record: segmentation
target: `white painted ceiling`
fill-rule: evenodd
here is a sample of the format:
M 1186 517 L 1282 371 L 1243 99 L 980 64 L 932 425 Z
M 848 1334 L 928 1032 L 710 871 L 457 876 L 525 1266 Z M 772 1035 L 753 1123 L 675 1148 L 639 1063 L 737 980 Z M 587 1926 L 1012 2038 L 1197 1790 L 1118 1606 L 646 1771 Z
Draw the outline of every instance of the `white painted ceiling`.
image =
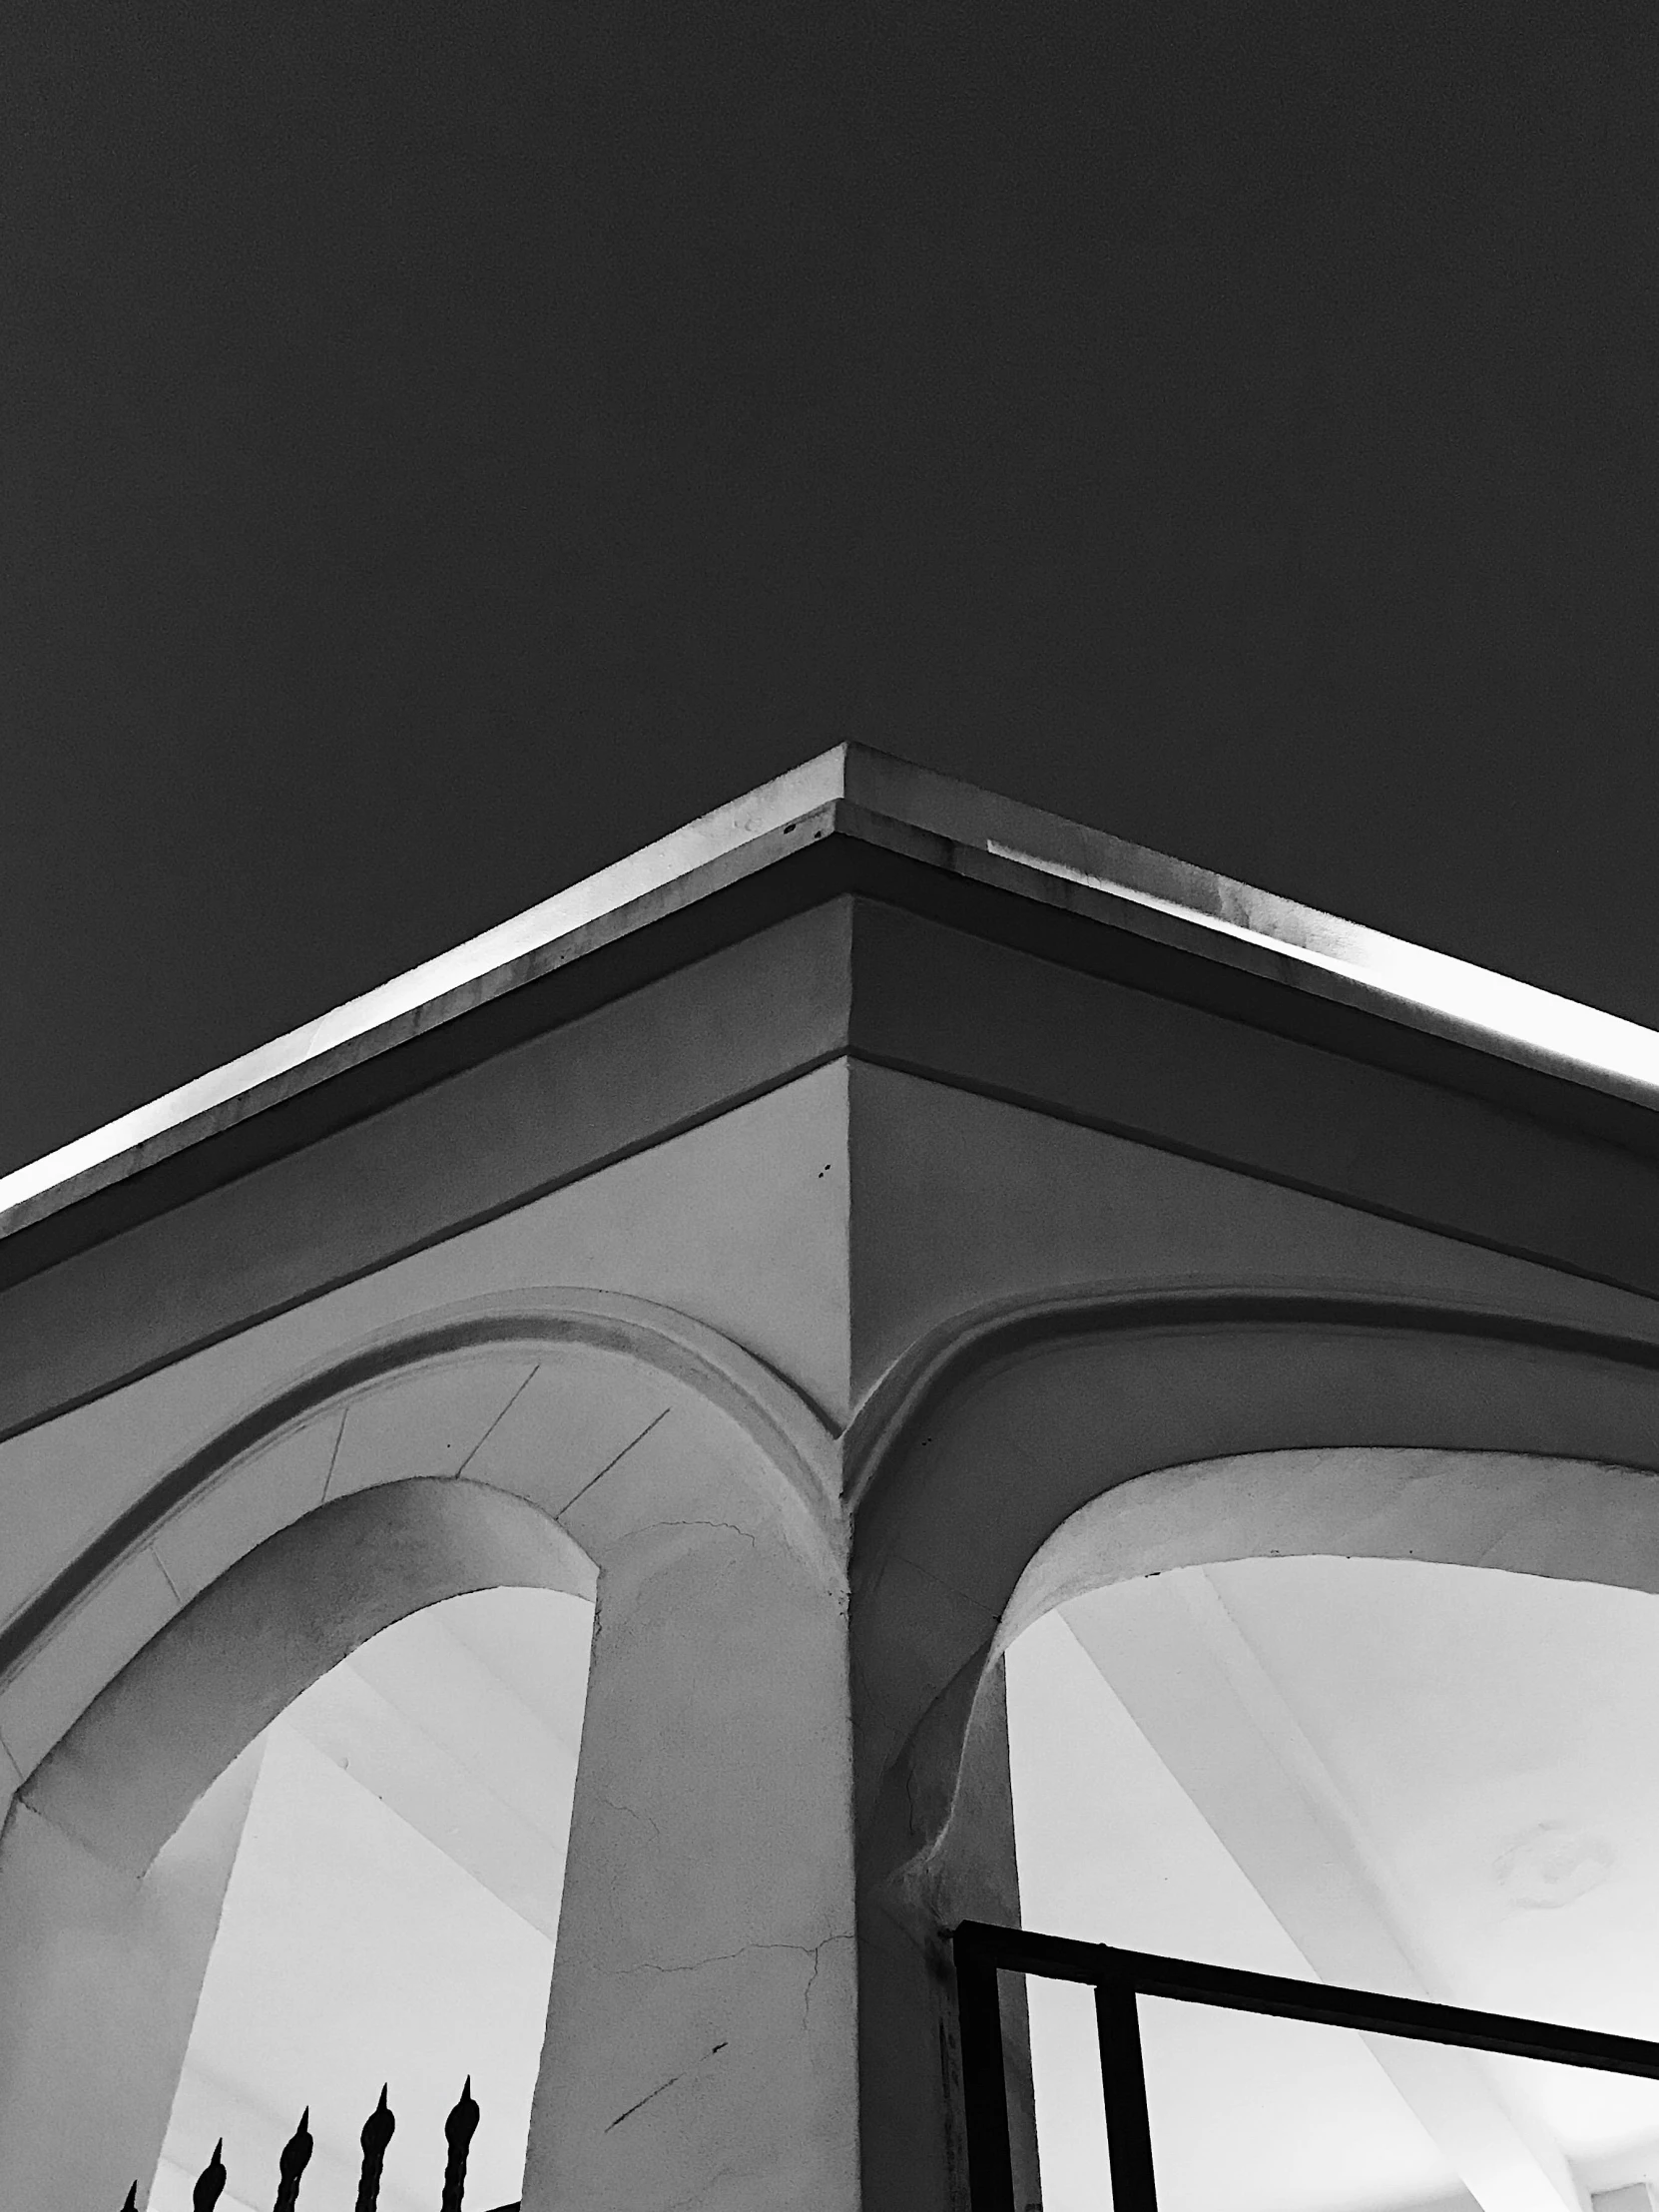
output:
M 1027 1631 L 1009 1655 L 1011 1741 L 1024 1921 L 1054 1933 L 1659 2038 L 1659 1749 L 1651 1719 L 1659 1675 L 1659 1602 L 1639 1593 L 1412 1562 L 1262 1560 L 1170 1574 L 1094 1593 Z M 1433 2077 L 1398 2066 L 1400 2051 L 1337 2032 L 1165 2003 L 1146 2006 L 1145 2036 L 1163 2212 L 1361 2212 L 1361 2208 L 1485 2205 L 1487 2212 L 1548 2212 L 1659 2173 L 1659 2086 L 1502 2060 L 1459 2060 Z M 1046 2212 L 1095 2212 L 1107 2202 L 1099 2082 L 1087 1994 L 1031 1984 Z
M 469 2165 L 467 2204 L 481 2212 L 518 2198 L 556 1932 L 592 1618 L 588 1603 L 541 1591 L 500 1590 L 455 1599 L 396 1624 L 311 1688 L 268 1732 L 151 2203 L 152 2212 L 189 2212 L 192 2183 L 222 2134 L 230 2180 L 222 2212 L 269 2212 L 280 2149 L 305 2104 L 315 2145 L 299 2203 L 340 2207 L 355 2201 L 360 2127 L 386 2080 L 396 2121 L 380 2200 L 386 2212 L 432 2212 L 445 2165 L 442 2123 L 469 2072 L 482 2114 Z

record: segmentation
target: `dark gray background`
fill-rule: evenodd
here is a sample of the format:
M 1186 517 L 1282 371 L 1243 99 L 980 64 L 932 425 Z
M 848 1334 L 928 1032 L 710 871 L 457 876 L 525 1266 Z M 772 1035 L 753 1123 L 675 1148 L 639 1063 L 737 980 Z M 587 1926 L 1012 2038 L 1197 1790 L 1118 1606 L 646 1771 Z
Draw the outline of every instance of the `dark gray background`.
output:
M 1265 884 L 1659 1024 L 1653 823 L 1659 788 L 1659 10 L 1638 6 L 1043 0 L 9 0 L 0 34 L 0 1167 L 30 1157 L 527 904 L 826 744 L 853 735 Z

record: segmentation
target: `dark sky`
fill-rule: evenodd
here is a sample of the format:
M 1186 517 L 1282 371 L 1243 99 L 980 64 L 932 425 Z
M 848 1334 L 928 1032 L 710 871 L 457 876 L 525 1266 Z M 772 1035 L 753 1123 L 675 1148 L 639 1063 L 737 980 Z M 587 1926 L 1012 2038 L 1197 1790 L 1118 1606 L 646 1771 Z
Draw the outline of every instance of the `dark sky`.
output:
M 1653 7 L 1063 0 L 9 0 L 0 34 L 0 1168 L 20 1162 L 500 918 L 827 744 L 853 736 L 1658 1024 L 1659 14 Z

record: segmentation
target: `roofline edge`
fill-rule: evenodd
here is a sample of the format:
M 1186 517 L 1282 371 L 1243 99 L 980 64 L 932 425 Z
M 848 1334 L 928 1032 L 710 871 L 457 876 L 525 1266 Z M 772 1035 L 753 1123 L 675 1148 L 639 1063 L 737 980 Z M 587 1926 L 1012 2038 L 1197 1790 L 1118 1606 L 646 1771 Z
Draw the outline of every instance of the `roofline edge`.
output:
M 0 1237 L 7 1236 L 304 1090 L 524 985 L 832 833 L 856 836 L 1091 919 L 1264 975 L 1287 987 L 1341 1002 L 1659 1111 L 1659 1032 L 1534 986 L 1288 899 L 860 745 L 846 743 L 823 753 L 482 933 L 0 1178 Z

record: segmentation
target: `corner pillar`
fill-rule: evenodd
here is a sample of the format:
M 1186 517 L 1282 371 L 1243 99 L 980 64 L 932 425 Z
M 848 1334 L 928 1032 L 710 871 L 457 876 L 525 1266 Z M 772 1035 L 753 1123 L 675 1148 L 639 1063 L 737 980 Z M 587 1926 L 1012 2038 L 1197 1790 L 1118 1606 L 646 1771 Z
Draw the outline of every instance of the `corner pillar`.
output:
M 857 2212 L 858 2185 L 850 1739 L 844 1578 L 790 1541 L 762 1508 L 685 1501 L 682 1486 L 673 1514 L 618 1537 L 578 1533 L 603 1562 L 549 2016 L 526 2165 L 524 2212 Z

